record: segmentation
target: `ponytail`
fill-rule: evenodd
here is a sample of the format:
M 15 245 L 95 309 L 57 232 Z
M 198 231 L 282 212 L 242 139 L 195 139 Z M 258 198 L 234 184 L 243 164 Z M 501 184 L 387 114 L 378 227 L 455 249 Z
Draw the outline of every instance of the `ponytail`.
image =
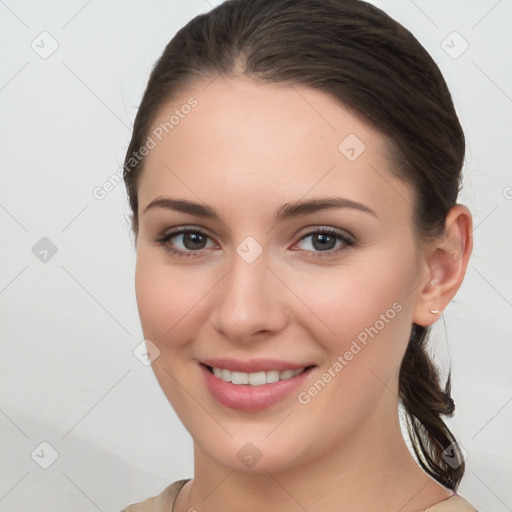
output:
M 401 402 L 405 410 L 405 416 L 408 432 L 416 458 L 423 469 L 431 476 L 447 488 L 456 491 L 465 471 L 464 457 L 455 437 L 442 419 L 441 415 L 452 416 L 456 406 L 451 396 L 451 372 L 449 373 L 444 390 L 441 388 L 439 372 L 426 350 L 426 344 L 429 339 L 429 328 L 413 324 L 410 340 L 401 365 L 399 380 L 399 394 Z

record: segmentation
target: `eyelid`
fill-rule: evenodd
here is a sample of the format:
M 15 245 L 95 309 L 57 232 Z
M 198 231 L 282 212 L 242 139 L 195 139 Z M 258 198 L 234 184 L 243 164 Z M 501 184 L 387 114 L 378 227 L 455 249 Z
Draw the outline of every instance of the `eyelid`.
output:
M 326 232 L 332 234 L 343 236 L 350 239 L 355 241 L 356 237 L 348 231 L 344 229 L 334 227 L 329 225 L 319 224 L 315 224 L 301 230 L 295 236 L 299 236 L 299 241 L 305 237 L 313 234 Z M 300 233 L 303 231 L 302 235 Z
M 169 237 L 173 237 L 182 234 L 191 232 L 195 233 L 199 233 L 206 236 L 217 244 L 215 237 L 212 234 L 210 230 L 201 226 L 195 225 L 182 225 L 171 228 L 167 229 L 161 233 L 163 234 L 157 236 L 157 238 Z

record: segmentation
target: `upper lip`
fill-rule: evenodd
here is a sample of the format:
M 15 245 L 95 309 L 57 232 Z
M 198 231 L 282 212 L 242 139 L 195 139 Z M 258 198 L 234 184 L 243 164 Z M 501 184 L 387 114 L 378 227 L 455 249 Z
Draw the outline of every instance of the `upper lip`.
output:
M 245 361 L 228 358 L 217 358 L 213 359 L 206 359 L 199 361 L 208 366 L 240 372 L 253 373 L 264 371 L 280 370 L 293 370 L 313 366 L 310 364 L 305 364 L 273 359 L 258 358 Z

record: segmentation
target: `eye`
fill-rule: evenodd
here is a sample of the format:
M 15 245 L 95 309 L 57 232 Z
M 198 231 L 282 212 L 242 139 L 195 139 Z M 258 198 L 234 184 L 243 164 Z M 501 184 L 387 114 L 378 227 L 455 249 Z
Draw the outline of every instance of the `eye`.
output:
M 354 237 L 345 232 L 328 227 L 324 227 L 310 232 L 301 237 L 299 243 L 304 242 L 304 247 L 301 249 L 312 253 L 311 256 L 316 257 L 328 257 L 336 255 L 342 251 L 346 250 L 356 244 Z M 325 255 L 321 253 L 327 253 Z
M 206 233 L 196 228 L 187 227 L 183 227 L 164 234 L 156 238 L 154 242 L 162 246 L 164 250 L 179 257 L 199 257 L 204 249 L 217 246 Z M 303 235 L 297 244 L 303 243 L 303 247 L 300 250 L 310 253 L 314 257 L 329 257 L 335 255 L 357 244 L 354 237 L 345 232 L 328 227 L 323 227 Z M 176 245 L 181 245 L 181 247 L 176 247 Z
M 209 236 L 201 230 L 190 228 L 181 228 L 164 234 L 153 241 L 162 246 L 169 253 L 182 257 L 197 257 L 199 252 L 208 247 L 207 242 L 211 240 Z M 176 243 L 177 242 L 183 248 L 175 247 Z M 174 238 L 177 241 L 171 243 Z

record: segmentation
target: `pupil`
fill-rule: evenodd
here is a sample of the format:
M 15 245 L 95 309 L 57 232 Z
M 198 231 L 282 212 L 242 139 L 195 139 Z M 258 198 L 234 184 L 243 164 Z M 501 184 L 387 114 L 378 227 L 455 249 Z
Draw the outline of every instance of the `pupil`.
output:
M 330 249 L 334 247 L 335 246 L 331 243 L 333 242 L 335 243 L 335 239 L 331 235 L 321 234 L 317 234 L 313 239 L 313 245 L 315 249 L 320 249 L 318 250 L 327 249 L 325 248 Z M 327 243 L 328 247 L 324 244 L 320 243 L 320 245 L 314 242 L 317 240 L 321 240 L 329 242 L 329 238 L 330 240 L 331 244 Z
M 186 233 L 184 238 L 185 246 L 188 246 L 189 249 L 199 249 L 203 248 L 202 244 L 204 244 L 204 240 L 201 239 L 205 238 L 200 234 L 196 233 Z M 190 243 L 186 243 L 187 241 L 192 242 Z

